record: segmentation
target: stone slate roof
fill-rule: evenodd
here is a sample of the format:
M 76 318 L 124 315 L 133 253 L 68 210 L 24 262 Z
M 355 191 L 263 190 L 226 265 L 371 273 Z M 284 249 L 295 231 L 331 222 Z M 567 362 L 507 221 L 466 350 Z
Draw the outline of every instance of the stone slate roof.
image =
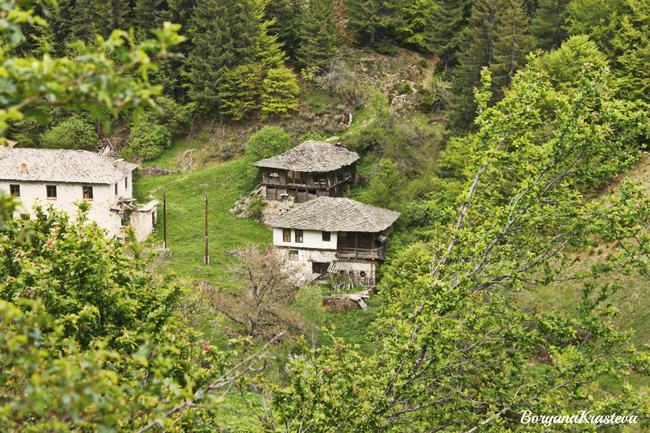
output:
M 94 184 L 113 184 L 123 178 L 139 166 L 124 161 L 121 169 L 117 168 L 118 160 L 81 150 L 47 149 L 19 148 L 6 148 L 0 147 L 0 180 L 8 181 L 37 181 Z M 22 164 L 26 164 L 27 174 L 22 174 Z
M 390 227 L 401 214 L 397 212 L 369 205 L 345 198 L 320 197 L 293 208 L 287 212 L 276 217 L 269 221 L 269 225 L 279 228 L 289 228 L 307 230 L 338 232 L 363 232 L 378 233 Z
M 253 166 L 280 169 L 302 172 L 329 172 L 351 164 L 360 159 L 358 154 L 342 146 L 334 144 L 317 141 L 309 140 L 286 152 L 273 157 L 255 162 Z

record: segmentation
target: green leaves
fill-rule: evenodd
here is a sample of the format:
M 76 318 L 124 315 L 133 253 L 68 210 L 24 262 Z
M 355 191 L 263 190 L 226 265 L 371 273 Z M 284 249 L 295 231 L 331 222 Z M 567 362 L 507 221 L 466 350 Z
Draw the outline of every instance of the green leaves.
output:
M 21 119 L 25 115 L 38 115 L 38 106 L 64 106 L 70 108 L 79 108 L 83 106 L 100 106 L 113 115 L 124 109 L 132 109 L 139 114 L 147 107 L 154 107 L 153 96 L 161 91 L 147 82 L 148 71 L 155 69 L 151 58 L 176 56 L 169 51 L 185 39 L 177 34 L 180 26 L 165 23 L 163 28 L 153 32 L 158 39 L 135 44 L 132 35 L 120 30 L 114 31 L 107 40 L 98 36 L 96 46 L 89 47 L 79 41 L 70 48 L 78 53 L 74 58 L 65 57 L 54 59 L 45 54 L 42 59 L 13 57 L 0 50 L 0 136 L 4 136 L 9 121 Z M 2 0 L 0 6 L 9 12 L 0 28 L 7 39 L 19 41 L 22 36 L 19 27 L 20 23 L 34 21 L 45 25 L 42 19 L 30 18 L 34 12 L 29 2 L 19 4 L 29 9 L 19 9 Z M 107 121 L 106 115 L 99 109 L 93 113 L 103 121 Z

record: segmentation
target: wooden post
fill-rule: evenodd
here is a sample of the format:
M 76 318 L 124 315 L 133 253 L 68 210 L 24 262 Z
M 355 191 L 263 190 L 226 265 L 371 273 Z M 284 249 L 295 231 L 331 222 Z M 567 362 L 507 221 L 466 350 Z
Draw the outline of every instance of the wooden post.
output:
M 205 256 L 204 261 L 206 265 L 209 264 L 208 243 L 208 195 L 206 195 L 205 198 Z
M 167 250 L 166 233 L 166 190 L 167 189 L 163 188 L 163 250 Z

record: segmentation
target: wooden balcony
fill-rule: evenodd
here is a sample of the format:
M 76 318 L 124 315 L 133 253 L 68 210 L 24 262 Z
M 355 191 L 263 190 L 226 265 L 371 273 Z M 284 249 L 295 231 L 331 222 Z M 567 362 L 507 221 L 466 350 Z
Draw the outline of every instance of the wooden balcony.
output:
M 386 244 L 384 243 L 381 247 L 368 249 L 364 248 L 352 248 L 340 247 L 337 249 L 336 256 L 339 258 L 370 259 L 371 260 L 375 259 L 379 260 L 383 260 L 385 258 L 386 250 Z

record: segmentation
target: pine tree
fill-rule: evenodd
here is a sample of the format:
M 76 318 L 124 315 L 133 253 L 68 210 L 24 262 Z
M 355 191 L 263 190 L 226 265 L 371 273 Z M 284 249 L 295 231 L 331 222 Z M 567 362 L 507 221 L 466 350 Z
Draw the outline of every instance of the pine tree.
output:
M 434 17 L 434 11 L 438 8 L 433 0 L 403 0 L 400 5 L 398 16 L 398 23 L 395 29 L 398 39 L 403 43 L 411 45 L 424 52 L 432 52 L 433 46 L 433 30 L 435 26 Z
M 528 18 L 526 14 L 525 6 L 521 0 L 511 0 L 503 6 L 505 6 L 498 20 L 498 25 L 496 32 L 498 39 L 494 45 L 494 56 L 491 68 L 493 72 L 493 81 L 495 85 L 495 90 L 497 94 L 502 94 L 502 90 L 510 85 L 513 76 L 516 71 L 524 62 L 532 47 L 531 38 L 528 32 Z
M 295 51 L 298 45 L 297 38 L 297 19 L 302 1 L 298 0 L 293 1 L 287 0 L 269 0 L 265 10 L 264 20 L 272 23 L 268 27 L 268 33 L 273 36 L 277 36 L 277 41 L 282 44 L 284 51 L 291 57 L 295 57 Z
M 233 69 L 240 65 L 250 63 L 250 46 L 261 30 L 261 24 L 252 18 L 252 10 L 255 6 L 251 0 L 200 0 L 194 10 L 194 14 L 191 21 L 191 36 L 194 47 L 188 58 L 190 89 L 189 94 L 192 99 L 204 107 L 220 109 L 223 96 L 220 90 L 224 84 L 228 69 Z
M 160 27 L 162 24 L 161 14 L 163 5 L 163 0 L 136 0 L 134 11 L 134 26 L 138 28 L 143 35 L 141 36 L 145 37 L 148 30 L 154 29 Z
M 432 47 L 438 56 L 444 63 L 446 72 L 457 63 L 457 54 L 460 48 L 464 28 L 466 27 L 471 9 L 471 3 L 466 0 L 442 0 L 433 12 L 433 20 L 436 24 L 432 28 Z
M 376 41 L 378 34 L 392 28 L 397 23 L 397 3 L 390 0 L 347 0 L 345 3 L 347 7 L 347 16 L 349 20 L 348 27 L 357 33 L 359 37 L 364 37 L 369 38 L 369 43 L 372 44 Z
M 92 43 L 98 31 L 97 25 L 99 17 L 99 4 L 97 0 L 76 0 L 75 7 L 75 13 L 72 18 L 72 31 L 74 40 L 80 40 L 86 43 Z
M 454 93 L 448 127 L 455 132 L 466 132 L 472 129 L 472 123 L 476 113 L 476 104 L 474 100 L 474 89 L 481 87 L 480 73 L 483 67 L 488 67 L 494 60 L 494 47 L 497 37 L 498 16 L 501 12 L 503 0 L 479 0 L 473 5 L 472 13 L 462 39 L 461 46 L 465 48 L 458 54 L 459 65 L 454 72 Z
M 539 49 L 547 50 L 559 48 L 562 42 L 566 37 L 566 32 L 562 27 L 564 23 L 564 18 L 566 14 L 566 7 L 569 2 L 568 0 L 540 0 L 539 6 L 531 23 L 530 31 L 534 38 L 535 44 Z
M 128 30 L 130 25 L 130 20 L 131 6 L 128 0 L 90 0 L 96 2 L 96 6 L 97 16 L 96 14 L 97 31 L 100 35 L 106 38 L 110 35 L 112 31 L 117 29 Z
M 327 60 L 336 54 L 339 48 L 338 31 L 334 17 L 333 3 L 332 0 L 311 0 L 307 7 L 303 8 L 299 17 L 299 46 L 296 52 L 296 57 L 299 63 L 304 66 L 314 66 L 323 68 L 327 64 Z

